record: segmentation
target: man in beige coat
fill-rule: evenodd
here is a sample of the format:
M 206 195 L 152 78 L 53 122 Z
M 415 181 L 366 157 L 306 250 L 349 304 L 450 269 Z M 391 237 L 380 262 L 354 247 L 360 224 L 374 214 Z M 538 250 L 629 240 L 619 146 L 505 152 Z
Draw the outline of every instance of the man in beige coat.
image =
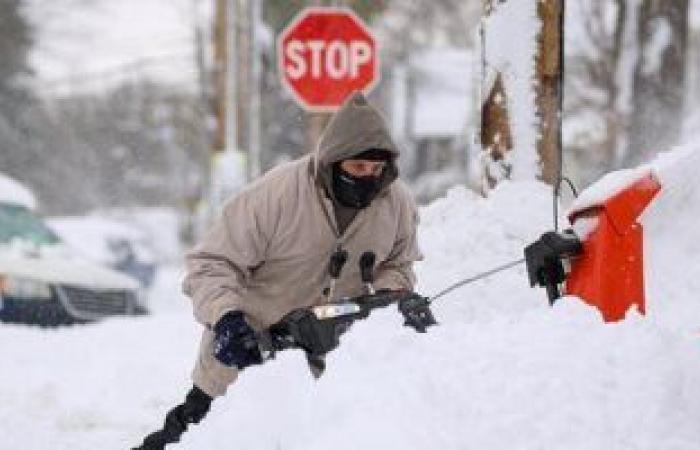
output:
M 193 373 L 194 389 L 188 396 L 191 411 L 179 411 L 192 417 L 180 417 L 183 432 L 188 422 L 197 422 L 207 411 L 212 398 L 223 395 L 243 367 L 262 362 L 253 331 L 270 327 L 292 310 L 318 305 L 328 301 L 328 289 L 331 283 L 328 269 L 330 256 L 339 251 L 347 252 L 347 261 L 334 287 L 334 298 L 346 296 L 353 297 L 364 293 L 358 264 L 360 256 L 367 251 L 375 252 L 374 288 L 413 291 L 415 279 L 412 264 L 423 258 L 416 242 L 417 209 L 408 189 L 398 178 L 396 160 L 400 152 L 392 141 L 381 114 L 368 103 L 362 94 L 358 93 L 350 98 L 333 117 L 320 140 L 315 153 L 273 169 L 227 202 L 220 217 L 206 236 L 187 256 L 187 272 L 183 290 L 193 300 L 195 318 L 205 326 L 200 351 Z

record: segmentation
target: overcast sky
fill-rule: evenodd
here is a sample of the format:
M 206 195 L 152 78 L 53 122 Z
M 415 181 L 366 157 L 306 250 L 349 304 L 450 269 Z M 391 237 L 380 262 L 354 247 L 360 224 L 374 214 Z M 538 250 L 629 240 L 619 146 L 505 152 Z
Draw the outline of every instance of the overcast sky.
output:
M 141 61 L 139 69 L 128 69 L 127 74 L 142 72 L 162 80 L 189 83 L 194 80 L 193 30 L 196 19 L 209 28 L 204 17 L 209 14 L 211 1 L 200 0 L 197 10 L 193 6 L 193 0 L 31 0 L 28 15 L 35 24 L 37 44 L 30 60 L 41 85 L 52 89 L 71 87 L 75 89 L 92 88 L 107 85 L 122 76 L 124 66 Z
M 27 12 L 36 27 L 37 46 L 32 55 L 31 62 L 36 72 L 40 87 L 49 92 L 68 88 L 74 90 L 99 89 L 127 76 L 145 73 L 160 80 L 193 86 L 195 78 L 193 47 L 193 28 L 197 21 L 203 25 L 205 32 L 209 32 L 214 0 L 28 0 L 30 6 Z M 691 25 L 695 28 L 700 27 L 700 0 L 691 0 Z M 124 72 L 124 66 L 139 61 L 143 63 L 138 70 L 131 69 Z

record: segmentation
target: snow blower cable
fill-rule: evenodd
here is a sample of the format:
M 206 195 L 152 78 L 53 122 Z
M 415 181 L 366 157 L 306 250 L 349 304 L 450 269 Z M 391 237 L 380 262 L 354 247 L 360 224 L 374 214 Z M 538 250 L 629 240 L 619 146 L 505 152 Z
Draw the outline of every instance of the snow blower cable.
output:
M 512 268 L 525 262 L 525 257 L 520 259 L 516 260 L 470 277 L 456 283 L 452 285 L 430 298 L 430 302 L 432 302 L 439 298 L 456 289 L 488 277 L 511 268 Z

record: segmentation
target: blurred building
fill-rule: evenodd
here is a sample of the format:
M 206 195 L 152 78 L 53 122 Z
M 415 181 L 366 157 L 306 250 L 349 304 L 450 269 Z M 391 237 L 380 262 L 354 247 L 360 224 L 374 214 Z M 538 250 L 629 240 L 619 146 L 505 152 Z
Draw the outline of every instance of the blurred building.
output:
M 391 124 L 393 133 L 404 147 L 409 149 L 407 156 L 402 162 L 402 171 L 412 183 L 419 200 L 427 201 L 443 193 L 448 186 L 458 183 L 466 184 L 470 154 L 473 149 L 473 134 L 477 127 L 478 86 L 475 54 L 469 49 L 441 48 L 416 52 L 410 55 L 406 63 L 393 67 L 392 80 Z

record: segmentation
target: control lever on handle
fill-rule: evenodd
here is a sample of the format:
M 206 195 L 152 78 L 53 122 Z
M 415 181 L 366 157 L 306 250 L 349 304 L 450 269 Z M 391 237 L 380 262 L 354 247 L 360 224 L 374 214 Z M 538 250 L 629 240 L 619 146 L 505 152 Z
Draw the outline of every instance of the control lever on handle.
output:
M 337 281 L 340 276 L 342 269 L 347 261 L 348 257 L 348 252 L 339 246 L 337 250 L 331 255 L 328 268 L 330 277 L 330 286 L 325 293 L 328 299 L 331 300 L 333 299 L 335 289 Z
M 376 259 L 375 252 L 367 251 L 362 254 L 359 261 L 360 270 L 362 283 L 363 283 L 368 294 L 373 295 L 375 294 L 375 290 L 373 286 L 374 276 L 374 267 Z

